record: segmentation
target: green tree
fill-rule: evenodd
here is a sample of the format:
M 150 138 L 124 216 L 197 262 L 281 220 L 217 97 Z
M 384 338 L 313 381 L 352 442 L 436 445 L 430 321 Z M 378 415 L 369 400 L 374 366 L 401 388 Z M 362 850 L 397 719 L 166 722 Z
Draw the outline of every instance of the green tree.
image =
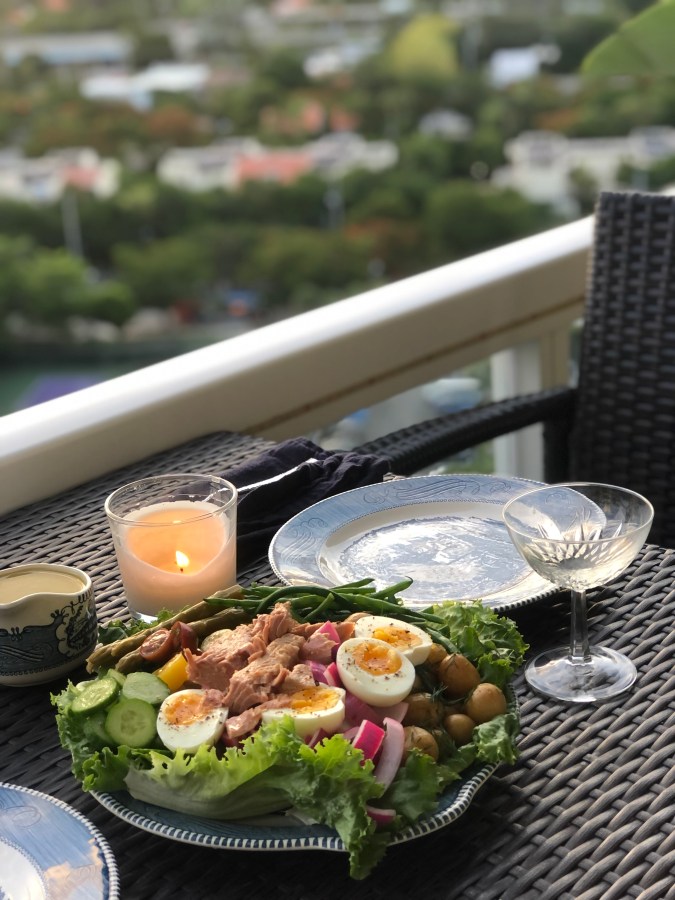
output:
M 175 56 L 171 43 L 167 35 L 158 32 L 142 31 L 134 36 L 133 64 L 136 69 L 142 69 L 156 62 L 173 60 Z
M 91 286 L 80 314 L 84 316 L 99 319 L 120 326 L 130 319 L 138 309 L 138 304 L 130 287 L 122 282 L 114 280 L 107 280 Z
M 388 69 L 394 76 L 403 79 L 430 78 L 436 80 L 447 80 L 455 75 L 458 67 L 454 38 L 457 30 L 453 23 L 442 14 L 422 14 L 416 16 L 405 25 L 394 38 L 385 52 L 385 62 Z
M 138 304 L 145 307 L 166 308 L 180 301 L 194 301 L 212 283 L 213 267 L 206 248 L 188 237 L 175 237 L 138 247 L 134 245 L 117 245 L 113 252 L 113 258 L 119 277 L 131 290 Z
M 462 258 L 501 245 L 552 226 L 556 221 L 555 217 L 547 207 L 530 202 L 511 189 L 499 189 L 487 184 L 475 184 L 465 181 L 456 181 L 445 184 L 429 197 L 424 222 L 429 242 L 436 250 L 439 262 Z
M 271 306 L 287 308 L 292 306 L 299 291 L 306 297 L 307 287 L 321 289 L 339 287 L 356 282 L 365 283 L 368 279 L 367 268 L 370 257 L 370 241 L 366 238 L 351 239 L 339 233 L 299 229 L 265 229 L 260 231 L 260 238 L 247 261 L 241 268 L 241 275 L 248 286 L 260 289 L 267 303 Z
M 58 327 L 64 326 L 67 317 L 77 313 L 85 305 L 88 291 L 88 280 L 85 264 L 65 250 L 44 250 L 35 252 L 24 275 L 20 299 L 20 311 L 30 320 Z
M 588 54 L 582 65 L 582 71 L 586 76 L 603 77 L 615 75 L 644 76 L 675 76 L 675 56 L 673 52 L 673 35 L 675 31 L 675 2 L 671 0 L 661 0 L 621 25 L 617 32 L 608 37 Z

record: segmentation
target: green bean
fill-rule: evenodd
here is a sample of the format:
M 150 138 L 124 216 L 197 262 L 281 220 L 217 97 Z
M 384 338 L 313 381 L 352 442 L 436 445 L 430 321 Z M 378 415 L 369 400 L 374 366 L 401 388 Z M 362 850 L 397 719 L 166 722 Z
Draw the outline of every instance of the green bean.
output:
M 440 644 L 444 649 L 450 653 L 459 653 L 459 650 L 455 644 L 439 632 L 438 631 L 427 626 L 427 631 L 434 641 L 436 643 Z
M 335 599 L 332 593 L 329 593 L 315 609 L 306 616 L 306 621 L 310 622 L 315 621 L 320 615 L 322 613 L 333 605 Z
M 412 583 L 412 578 L 406 577 L 406 578 L 373 594 L 373 597 L 387 599 L 408 588 Z

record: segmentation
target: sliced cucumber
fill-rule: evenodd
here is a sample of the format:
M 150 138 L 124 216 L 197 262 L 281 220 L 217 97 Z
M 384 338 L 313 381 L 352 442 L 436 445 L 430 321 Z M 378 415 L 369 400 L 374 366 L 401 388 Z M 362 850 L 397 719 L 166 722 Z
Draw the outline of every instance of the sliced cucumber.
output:
M 147 672 L 133 672 L 128 674 L 122 688 L 122 695 L 127 698 L 132 699 L 139 699 L 158 707 L 170 693 L 168 686 L 159 678 L 154 674 Z
M 111 669 L 106 672 L 107 676 L 113 679 L 121 686 L 125 683 L 126 677 L 123 673 L 118 671 L 115 669 Z
M 137 748 L 148 747 L 153 741 L 156 735 L 156 722 L 157 714 L 155 708 L 149 703 L 141 699 L 121 697 L 109 710 L 105 720 L 105 730 L 116 744 Z
M 115 699 L 119 690 L 119 684 L 113 679 L 105 676 L 92 681 L 83 683 L 77 686 L 77 694 L 70 705 L 73 713 L 89 713 L 106 706 Z
M 104 746 L 110 746 L 111 740 L 105 728 L 106 712 L 103 710 L 98 710 L 85 719 L 83 727 L 85 735 L 91 740 L 101 743 Z

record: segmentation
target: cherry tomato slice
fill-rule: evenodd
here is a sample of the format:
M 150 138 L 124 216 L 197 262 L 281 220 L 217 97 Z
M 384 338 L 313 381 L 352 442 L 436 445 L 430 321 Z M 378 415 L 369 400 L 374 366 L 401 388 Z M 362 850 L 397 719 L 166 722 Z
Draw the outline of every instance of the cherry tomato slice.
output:
M 160 628 L 147 636 L 140 647 L 139 652 L 143 659 L 153 662 L 162 662 L 167 660 L 175 651 L 173 635 L 168 629 Z
M 195 653 L 198 648 L 198 641 L 194 631 L 188 624 L 181 622 L 175 622 L 171 629 L 171 633 L 174 644 L 174 648 L 178 650 L 188 649 Z

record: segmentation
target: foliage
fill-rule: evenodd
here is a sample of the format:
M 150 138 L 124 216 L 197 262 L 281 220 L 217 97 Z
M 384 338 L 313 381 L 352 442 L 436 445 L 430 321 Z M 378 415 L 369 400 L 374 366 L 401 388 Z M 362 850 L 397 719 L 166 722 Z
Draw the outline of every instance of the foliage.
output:
M 649 7 L 622 25 L 617 32 L 609 37 L 591 51 L 584 61 L 582 71 L 586 76 L 603 77 L 618 75 L 643 76 L 675 76 L 675 56 L 673 52 L 673 34 L 675 30 L 675 2 L 671 0 L 662 0 L 662 2 Z
M 395 37 L 385 54 L 385 64 L 392 75 L 401 78 L 440 80 L 450 78 L 457 72 L 457 61 L 453 38 L 457 28 L 444 16 L 439 14 L 416 15 Z
M 482 251 L 553 226 L 555 219 L 549 208 L 529 202 L 513 190 L 495 188 L 490 185 L 474 184 L 464 181 L 454 181 L 446 184 L 434 192 L 429 198 L 424 218 L 428 239 L 447 258 L 458 259 L 469 254 Z
M 124 244 L 116 245 L 113 254 L 116 269 L 124 282 L 129 285 L 138 302 L 145 306 L 163 308 L 181 301 L 195 301 L 208 285 L 212 277 L 212 268 L 205 248 L 187 238 L 173 237 L 143 246 Z

